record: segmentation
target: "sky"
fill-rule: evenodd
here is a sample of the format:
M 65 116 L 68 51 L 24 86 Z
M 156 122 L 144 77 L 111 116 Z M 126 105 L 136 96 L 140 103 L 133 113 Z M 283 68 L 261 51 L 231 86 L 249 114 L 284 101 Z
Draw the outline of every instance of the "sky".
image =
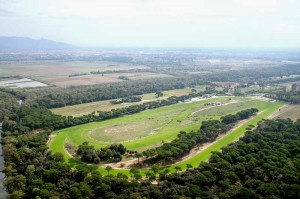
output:
M 83 46 L 114 47 L 185 47 L 208 48 L 300 48 L 300 0 L 0 0 L 0 36 L 23 36 L 36 39 L 43 38 Z

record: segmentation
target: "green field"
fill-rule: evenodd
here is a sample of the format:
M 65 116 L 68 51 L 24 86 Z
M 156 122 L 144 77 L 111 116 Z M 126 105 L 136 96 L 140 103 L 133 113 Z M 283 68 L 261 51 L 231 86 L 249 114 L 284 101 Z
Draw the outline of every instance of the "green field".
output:
M 172 96 L 178 96 L 187 95 L 191 92 L 191 88 L 186 88 L 182 89 L 176 89 L 167 91 L 163 91 L 163 96 L 159 98 L 156 97 L 155 93 L 149 93 L 142 95 L 142 101 L 140 102 L 128 103 L 116 104 L 114 105 L 110 104 L 110 100 L 100 101 L 94 102 L 75 105 L 58 108 L 51 109 L 52 112 L 56 114 L 67 116 L 78 116 L 88 114 L 94 111 L 111 111 L 109 110 L 125 107 L 132 105 L 143 103 L 147 101 L 154 101 L 162 99 L 165 99 Z M 205 86 L 198 86 L 194 88 L 198 91 L 198 92 L 205 89 Z
M 50 144 L 50 149 L 54 152 L 60 152 L 64 154 L 66 161 L 72 164 L 79 164 L 79 162 L 69 157 L 64 148 L 64 143 L 67 141 L 76 146 L 81 145 L 84 141 L 88 141 L 97 148 L 106 146 L 114 142 L 118 142 L 123 144 L 129 149 L 133 149 L 141 151 L 146 148 L 158 145 L 163 141 L 169 141 L 175 138 L 180 130 L 184 130 L 188 132 L 192 130 L 196 130 L 200 127 L 201 121 L 209 119 L 218 119 L 224 114 L 232 114 L 244 109 L 253 107 L 260 109 L 260 114 L 246 123 L 241 127 L 226 136 L 197 155 L 185 161 L 177 164 L 184 169 L 186 164 L 191 164 L 197 167 L 201 161 L 207 160 L 210 155 L 211 151 L 217 151 L 228 144 L 236 140 L 244 134 L 246 128 L 251 124 L 255 124 L 262 119 L 267 117 L 284 104 L 281 102 L 272 103 L 248 98 L 241 98 L 233 97 L 228 105 L 207 107 L 203 104 L 210 102 L 224 102 L 228 100 L 228 97 L 220 97 L 202 101 L 191 103 L 181 103 L 153 110 L 149 110 L 139 113 L 105 121 L 89 123 L 53 132 L 55 136 Z M 113 171 L 112 173 L 123 172 L 128 174 L 128 170 L 118 170 Z M 176 164 L 169 168 L 173 171 Z

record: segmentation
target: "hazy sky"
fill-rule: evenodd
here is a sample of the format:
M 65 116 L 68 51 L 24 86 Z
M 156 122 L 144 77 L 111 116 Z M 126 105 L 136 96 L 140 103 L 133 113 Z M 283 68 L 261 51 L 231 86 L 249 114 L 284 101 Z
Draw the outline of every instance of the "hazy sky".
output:
M 33 38 L 45 38 L 79 45 L 98 46 L 125 46 L 132 47 L 136 46 L 151 47 L 203 47 L 258 48 L 262 47 L 291 48 L 300 48 L 300 0 L 0 0 L 0 36 L 25 36 Z

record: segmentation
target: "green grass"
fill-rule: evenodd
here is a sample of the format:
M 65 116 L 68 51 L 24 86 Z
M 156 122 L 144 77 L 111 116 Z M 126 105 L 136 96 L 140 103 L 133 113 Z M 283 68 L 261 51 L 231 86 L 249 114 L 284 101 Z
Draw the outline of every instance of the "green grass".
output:
M 89 132 L 89 136 L 94 139 L 98 141 L 100 141 L 104 140 L 107 142 L 123 142 L 129 140 L 134 134 L 135 138 L 139 138 L 144 137 L 149 135 L 149 132 L 153 134 L 161 127 L 167 124 L 167 122 L 165 121 L 161 121 L 157 122 L 152 120 L 153 121 L 146 122 L 148 121 L 140 122 L 129 122 L 116 124 L 109 126 L 100 127 L 93 130 Z
M 204 107 L 204 103 L 229 99 L 224 97 L 222 98 L 218 98 L 186 104 L 187 103 L 178 104 L 157 109 L 144 111 L 136 114 L 100 122 L 90 123 L 56 131 L 53 133 L 58 135 L 53 140 L 50 145 L 50 149 L 54 152 L 62 152 L 67 162 L 74 165 L 81 163 L 69 157 L 64 148 L 64 142 L 67 140 L 76 145 L 82 144 L 83 141 L 88 141 L 97 148 L 106 146 L 112 142 L 114 138 L 106 138 L 101 140 L 101 131 L 97 141 L 91 138 L 87 133 L 96 128 L 101 128 L 110 127 L 114 125 L 121 125 L 133 122 L 143 125 L 149 121 L 149 118 L 153 118 L 154 122 L 153 128 L 157 128 L 160 123 L 166 122 L 169 124 L 163 126 L 159 131 L 152 135 L 148 135 L 143 137 L 139 137 L 139 133 L 132 132 L 132 137 L 128 139 L 129 135 L 117 139 L 129 149 L 143 150 L 144 147 L 154 146 L 162 141 L 169 141 L 175 138 L 180 130 L 184 130 L 188 132 L 192 130 L 196 130 L 200 127 L 201 121 L 213 118 L 214 119 L 218 119 L 223 115 L 218 115 L 218 113 L 231 113 L 238 112 L 239 110 L 233 109 L 231 105 L 214 107 L 205 111 L 205 114 L 209 114 L 209 117 L 200 115 L 198 116 L 188 117 L 192 112 Z M 284 104 L 281 102 L 272 103 L 246 98 L 232 98 L 243 105 L 240 110 L 246 109 L 245 108 L 247 103 L 251 105 L 246 108 L 256 107 L 263 112 L 236 130 L 234 131 L 192 158 L 169 167 L 173 172 L 175 166 L 181 166 L 184 170 L 187 163 L 197 167 L 201 161 L 207 161 L 212 151 L 218 151 L 223 147 L 236 140 L 243 135 L 248 125 L 255 124 L 262 119 L 265 118 Z M 128 170 L 121 170 L 115 170 L 111 173 L 114 174 L 120 172 L 128 174 Z M 100 171 L 106 172 L 104 169 L 99 168 Z M 153 123 L 150 122 L 151 127 Z M 217 115 L 212 115 L 213 113 Z
M 206 116 L 206 117 L 218 115 L 225 115 L 230 114 L 246 109 L 250 107 L 260 107 L 261 102 L 256 100 L 251 100 L 237 101 L 235 102 L 233 97 L 233 103 L 227 105 L 221 108 L 217 108 L 208 110 L 203 110 L 198 112 L 193 115 L 196 116 Z
M 206 117 L 199 116 L 190 118 L 188 116 L 193 112 L 201 108 L 203 108 L 205 103 L 229 99 L 225 97 L 221 97 L 193 103 L 186 104 L 186 103 L 172 105 L 153 110 L 148 110 L 135 114 L 99 122 L 95 122 L 77 126 L 57 131 L 60 132 L 56 139 L 60 139 L 62 132 L 66 132 L 66 136 L 62 139 L 68 138 L 69 141 L 75 145 L 79 145 L 86 141 L 90 142 L 92 144 L 97 148 L 104 147 L 112 143 L 111 141 L 115 140 L 114 136 L 119 136 L 117 139 L 124 144 L 127 148 L 136 150 L 151 146 L 162 142 L 162 140 L 167 141 L 174 139 L 180 130 L 190 131 L 199 128 L 201 121 L 214 118 L 217 119 L 222 115 L 217 115 Z M 122 135 L 125 129 L 121 127 L 129 123 L 134 123 L 141 126 L 146 123 L 151 124 L 146 128 L 149 132 L 145 132 L 143 136 L 137 131 L 132 131 L 131 134 Z M 94 129 L 108 129 L 115 125 L 120 125 L 120 131 L 116 135 L 112 134 L 105 134 L 101 133 L 97 136 L 93 135 L 92 137 L 88 134 L 93 134 Z M 227 110 L 226 106 L 221 107 L 213 107 L 205 112 L 208 113 L 217 109 L 223 109 Z M 150 132 L 158 128 L 161 128 L 153 134 Z M 107 136 L 103 140 L 99 139 L 104 136 Z M 240 98 L 239 100 L 243 101 L 244 99 Z M 111 135 L 111 139 L 107 137 Z M 122 141 L 120 136 L 124 138 Z

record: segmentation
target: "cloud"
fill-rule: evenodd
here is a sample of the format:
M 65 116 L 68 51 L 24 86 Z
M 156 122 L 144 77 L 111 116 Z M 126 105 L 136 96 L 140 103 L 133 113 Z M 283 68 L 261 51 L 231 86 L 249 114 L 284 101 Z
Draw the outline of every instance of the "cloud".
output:
M 13 12 L 2 8 L 0 8 L 0 15 L 8 15 L 13 14 Z
M 25 34 L 22 36 L 41 37 L 85 45 L 152 45 L 178 45 L 182 46 L 189 45 L 221 46 L 240 45 L 260 45 L 269 46 L 274 44 L 283 45 L 296 45 L 300 44 L 300 38 L 295 35 L 299 34 L 300 16 L 300 0 L 294 0 L 208 0 L 84 0 L 24 0 L 20 1 L 10 0 L 0 0 L 0 15 L 5 16 L 0 19 L 0 29 L 10 35 Z

